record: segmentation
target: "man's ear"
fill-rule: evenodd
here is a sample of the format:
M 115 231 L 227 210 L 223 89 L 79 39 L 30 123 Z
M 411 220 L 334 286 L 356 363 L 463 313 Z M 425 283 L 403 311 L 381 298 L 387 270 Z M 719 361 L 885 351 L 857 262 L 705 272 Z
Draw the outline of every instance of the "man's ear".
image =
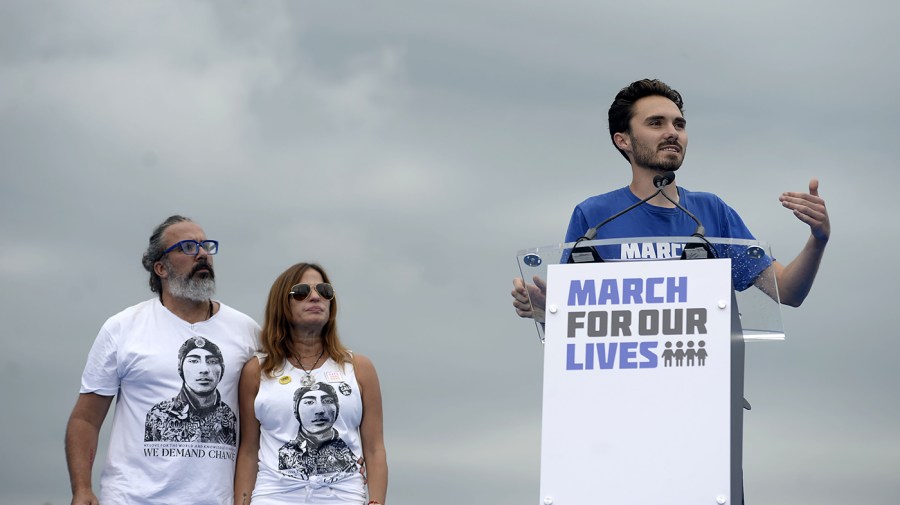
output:
M 168 273 L 165 267 L 161 261 L 156 261 L 153 266 L 154 272 L 161 278 L 168 278 Z
M 613 140 L 616 147 L 627 152 L 630 148 L 630 138 L 627 133 L 618 132 L 613 135 Z

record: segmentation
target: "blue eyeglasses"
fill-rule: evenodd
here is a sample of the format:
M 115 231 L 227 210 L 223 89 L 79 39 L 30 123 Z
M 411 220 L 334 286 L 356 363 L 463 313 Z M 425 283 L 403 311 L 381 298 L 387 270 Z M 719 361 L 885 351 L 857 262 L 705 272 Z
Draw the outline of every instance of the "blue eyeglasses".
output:
M 197 241 L 195 240 L 184 240 L 174 244 L 163 252 L 163 255 L 167 254 L 179 247 L 183 253 L 187 255 L 197 255 L 201 247 L 210 255 L 215 255 L 218 250 L 218 241 L 214 240 Z

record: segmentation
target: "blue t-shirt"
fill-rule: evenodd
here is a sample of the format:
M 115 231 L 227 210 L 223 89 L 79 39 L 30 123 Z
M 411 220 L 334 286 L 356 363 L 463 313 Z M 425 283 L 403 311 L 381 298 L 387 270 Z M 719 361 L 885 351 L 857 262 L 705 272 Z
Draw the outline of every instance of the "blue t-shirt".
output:
M 681 237 L 690 236 L 696 231 L 696 224 L 682 209 L 660 207 L 649 204 L 643 204 L 602 226 L 594 239 L 606 239 L 636 237 Z M 713 193 L 694 192 L 678 187 L 679 203 L 695 215 L 705 228 L 705 236 L 713 238 L 755 239 L 737 213 Z M 641 200 L 631 192 L 629 186 L 607 193 L 589 198 L 577 205 L 571 217 L 565 241 L 575 243 L 590 227 L 594 226 Z M 758 275 L 771 264 L 772 259 L 764 254 L 761 258 L 745 246 L 715 246 L 715 252 L 718 257 L 730 257 L 732 261 L 733 284 L 736 290 L 741 291 L 751 286 Z M 685 244 L 679 243 L 632 243 L 619 246 L 608 246 L 599 251 L 603 259 L 664 259 L 680 257 Z

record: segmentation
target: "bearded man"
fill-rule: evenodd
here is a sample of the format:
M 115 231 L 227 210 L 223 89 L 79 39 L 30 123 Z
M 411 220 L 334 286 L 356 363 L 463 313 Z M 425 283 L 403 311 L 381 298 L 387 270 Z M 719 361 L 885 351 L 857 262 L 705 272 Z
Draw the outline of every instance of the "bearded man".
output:
M 142 263 L 150 275 L 149 286 L 158 296 L 123 310 L 106 321 L 93 343 L 83 374 L 79 396 L 68 423 L 66 434 L 66 454 L 73 494 L 72 505 L 183 503 L 217 505 L 232 504 L 238 381 L 241 368 L 257 347 L 258 325 L 249 317 L 212 298 L 215 288 L 213 257 L 218 251 L 218 241 L 208 239 L 201 227 L 186 217 L 175 215 L 165 220 L 152 233 Z M 100 431 L 113 397 L 117 398 L 107 457 L 100 480 L 99 501 L 92 488 L 92 468 Z M 173 366 L 173 356 L 178 356 L 178 367 Z M 225 362 L 238 364 L 227 370 Z M 147 437 L 147 430 L 160 435 Z
M 608 259 L 664 259 L 685 255 L 686 244 L 680 243 L 660 243 L 639 240 L 643 237 L 683 237 L 692 235 L 698 227 L 683 207 L 693 214 L 704 224 L 706 237 L 755 239 L 738 213 L 717 196 L 707 192 L 689 191 L 670 179 L 659 193 L 658 179 L 674 177 L 673 173 L 681 168 L 688 146 L 687 121 L 684 116 L 682 94 L 657 79 L 641 79 L 623 88 L 616 96 L 608 112 L 609 134 L 613 145 L 629 163 L 632 177 L 629 185 L 600 195 L 589 197 L 574 208 L 564 242 L 574 242 L 585 239 L 637 238 L 636 243 L 622 244 L 619 250 L 601 257 Z M 746 266 L 737 267 L 733 257 L 733 286 L 738 291 L 755 286 L 786 305 L 799 307 L 809 294 L 831 233 L 830 220 L 824 201 L 818 194 L 819 180 L 811 179 L 808 192 L 784 192 L 779 196 L 780 203 L 809 228 L 809 236 L 804 247 L 791 262 L 784 264 L 767 256 Z M 519 317 L 542 319 L 545 290 L 543 279 L 535 278 L 533 285 L 520 278 L 514 278 L 513 305 Z M 608 218 L 635 205 L 633 210 L 612 220 Z M 765 280 L 776 279 L 775 286 Z

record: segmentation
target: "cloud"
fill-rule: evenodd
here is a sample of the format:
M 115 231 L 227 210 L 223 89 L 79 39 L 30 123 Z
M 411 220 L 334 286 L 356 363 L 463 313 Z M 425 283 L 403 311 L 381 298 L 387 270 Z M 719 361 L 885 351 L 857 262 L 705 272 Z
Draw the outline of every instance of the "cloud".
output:
M 852 491 L 876 501 L 895 494 L 892 428 L 900 412 L 889 400 L 898 346 L 892 335 L 890 258 L 899 245 L 888 219 L 899 210 L 889 191 L 898 181 L 893 121 L 900 109 L 894 97 L 897 6 L 883 1 L 857 6 L 767 2 L 726 6 L 707 2 L 604 4 L 593 2 L 464 2 L 442 5 L 414 3 L 234 2 L 5 2 L 0 7 L 0 273 L 5 373 L 0 392 L 18 406 L 4 411 L 1 443 L 13 456 L 0 469 L 1 505 L 69 500 L 61 439 L 88 349 L 104 319 L 150 295 L 139 259 L 153 227 L 171 213 L 189 215 L 223 245 L 216 260 L 220 299 L 258 319 L 274 276 L 296 261 L 321 260 L 333 278 L 341 300 L 341 329 L 350 346 L 374 359 L 384 388 L 392 503 L 521 502 L 535 498 L 539 473 L 541 351 L 531 322 L 516 318 L 509 299 L 516 250 L 560 242 L 575 203 L 629 183 L 629 167 L 609 143 L 605 115 L 614 94 L 634 78 L 661 77 L 685 94 L 692 142 L 678 183 L 693 190 L 714 191 L 740 212 L 753 232 L 788 262 L 806 242 L 807 229 L 776 202 L 784 190 L 803 190 L 811 176 L 820 178 L 835 230 L 813 292 L 802 308 L 782 310 L 788 341 L 749 346 L 746 383 L 754 409 L 747 417 L 745 463 L 749 500 L 845 504 Z

